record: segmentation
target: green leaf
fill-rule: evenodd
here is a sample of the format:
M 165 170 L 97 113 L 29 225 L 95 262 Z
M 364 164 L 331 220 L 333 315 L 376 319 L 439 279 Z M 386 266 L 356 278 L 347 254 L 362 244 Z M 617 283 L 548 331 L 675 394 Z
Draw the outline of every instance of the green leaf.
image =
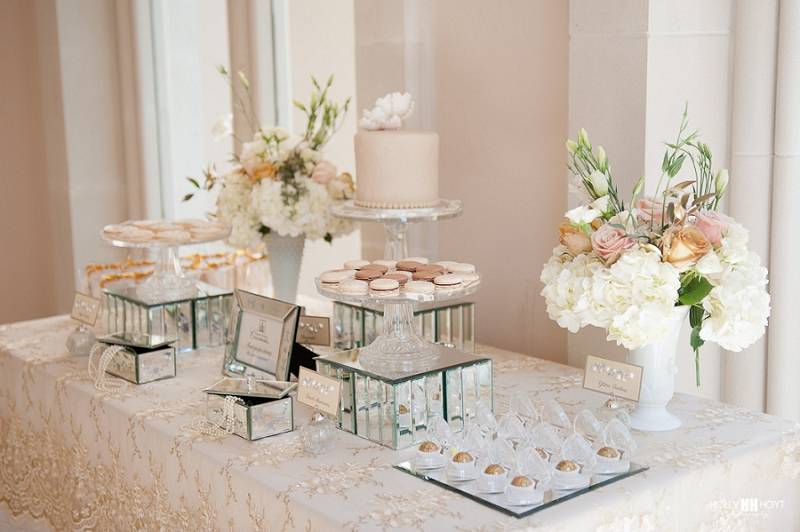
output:
M 271 232 L 271 229 L 268 227 L 264 225 L 261 225 L 258 230 L 261 235 L 264 236 L 265 236 Z
M 690 344 L 693 350 L 697 351 L 701 347 L 703 346 L 705 342 L 700 336 L 701 327 L 697 326 L 692 328 L 690 336 Z
M 195 188 L 199 189 L 200 187 L 199 183 L 195 178 L 191 177 L 187 177 L 187 179 Z
M 709 281 L 703 276 L 698 275 L 687 277 L 679 290 L 679 296 L 678 300 L 681 305 L 694 305 L 700 302 L 706 297 L 713 287 Z
M 188 193 L 182 198 L 182 202 L 186 202 L 192 199 L 194 195 L 194 193 Z
M 333 237 L 331 233 L 326 233 L 324 236 L 324 238 L 325 242 L 330 243 L 328 244 L 332 243 Z

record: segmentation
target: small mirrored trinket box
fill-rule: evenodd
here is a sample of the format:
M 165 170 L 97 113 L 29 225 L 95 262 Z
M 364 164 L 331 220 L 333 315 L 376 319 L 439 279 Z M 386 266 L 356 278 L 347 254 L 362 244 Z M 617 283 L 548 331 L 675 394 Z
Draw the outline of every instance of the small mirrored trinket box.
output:
M 233 300 L 233 291 L 198 282 L 196 294 L 190 298 L 152 302 L 143 300 L 137 293 L 137 286 L 105 288 L 103 292 L 106 309 L 106 329 L 111 332 L 127 333 L 132 332 L 177 337 L 176 347 L 179 353 L 207 347 L 216 347 L 226 344 L 227 323 L 230 316 Z
M 235 397 L 233 407 L 233 433 L 247 440 L 252 441 L 292 431 L 294 427 L 293 398 L 288 395 L 296 387 L 296 383 L 233 378 L 226 377 L 204 390 L 207 395 L 207 419 L 216 419 L 224 421 L 224 404 L 227 396 Z
M 163 336 L 137 333 L 118 333 L 105 336 L 98 339 L 102 343 L 125 347 L 113 357 L 106 368 L 106 373 L 113 375 L 135 384 L 143 384 L 176 376 L 176 350 L 174 346 L 176 339 Z
M 478 400 L 492 408 L 492 364 L 490 359 L 436 344 L 439 355 L 436 363 L 424 372 L 399 375 L 383 375 L 365 370 L 358 361 L 359 349 L 338 352 L 316 358 L 317 369 L 321 374 L 336 378 L 342 382 L 342 394 L 337 424 L 342 429 L 393 449 L 401 449 L 426 440 L 428 420 L 439 415 L 447 420 L 454 431 L 462 430 L 466 420 L 475 415 Z

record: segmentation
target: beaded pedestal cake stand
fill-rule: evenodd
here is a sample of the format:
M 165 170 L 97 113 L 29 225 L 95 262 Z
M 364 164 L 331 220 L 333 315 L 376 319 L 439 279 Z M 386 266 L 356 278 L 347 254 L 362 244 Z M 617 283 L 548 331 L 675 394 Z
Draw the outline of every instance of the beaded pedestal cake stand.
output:
M 354 221 L 365 222 L 376 222 L 383 224 L 386 234 L 386 242 L 384 254 L 385 259 L 399 260 L 408 257 L 407 231 L 410 223 L 442 220 L 459 216 L 464 209 L 460 200 L 447 200 L 441 199 L 436 205 L 426 208 L 398 209 L 383 209 L 359 207 L 351 200 L 334 204 L 331 208 L 331 213 L 337 217 Z

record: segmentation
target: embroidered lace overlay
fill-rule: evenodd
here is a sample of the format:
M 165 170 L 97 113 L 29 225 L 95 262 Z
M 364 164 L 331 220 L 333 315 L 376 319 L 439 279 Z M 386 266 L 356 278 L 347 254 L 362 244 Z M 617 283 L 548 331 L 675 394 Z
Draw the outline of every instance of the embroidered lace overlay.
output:
M 86 372 L 86 359 L 68 356 L 64 341 L 75 325 L 64 316 L 0 327 L 0 512 L 42 519 L 55 530 L 237 531 L 242 530 L 432 530 L 491 531 L 522 529 L 555 531 L 756 530 L 800 530 L 800 515 L 793 509 L 800 498 L 800 428 L 792 422 L 711 401 L 678 394 L 671 408 L 685 422 L 681 430 L 665 433 L 635 433 L 640 448 L 632 459 L 652 466 L 648 472 L 595 491 L 519 521 L 393 469 L 391 465 L 409 456 L 409 451 L 392 451 L 351 435 L 342 433 L 337 447 L 329 454 L 314 456 L 304 451 L 295 432 L 251 443 L 235 436 L 205 435 L 191 431 L 191 420 L 206 413 L 203 389 L 218 377 L 222 354 L 218 349 L 179 355 L 177 378 L 138 386 L 127 384 L 110 391 L 97 391 Z M 537 399 L 555 397 L 573 414 L 584 408 L 598 408 L 606 397 L 581 389 L 580 371 L 539 359 L 484 347 L 480 350 L 495 359 L 496 409 L 504 412 L 514 392 L 527 390 Z M 295 421 L 305 423 L 311 412 L 296 404 Z

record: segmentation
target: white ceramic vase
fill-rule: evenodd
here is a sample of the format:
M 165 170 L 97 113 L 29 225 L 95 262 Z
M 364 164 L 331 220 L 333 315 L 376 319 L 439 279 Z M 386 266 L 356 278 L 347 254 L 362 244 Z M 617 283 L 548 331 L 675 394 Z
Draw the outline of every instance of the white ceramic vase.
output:
M 305 234 L 296 237 L 282 236 L 271 232 L 266 235 L 265 239 L 275 298 L 290 303 L 295 303 L 296 299 L 300 270 L 305 244 Z
M 681 420 L 669 412 L 666 407 L 674 395 L 675 377 L 677 372 L 676 353 L 680 331 L 687 318 L 689 307 L 683 306 L 675 308 L 668 325 L 668 331 L 662 339 L 637 349 L 629 351 L 627 359 L 629 363 L 643 367 L 642 384 L 640 398 L 636 408 L 631 414 L 631 427 L 644 431 L 668 431 L 680 427 Z

